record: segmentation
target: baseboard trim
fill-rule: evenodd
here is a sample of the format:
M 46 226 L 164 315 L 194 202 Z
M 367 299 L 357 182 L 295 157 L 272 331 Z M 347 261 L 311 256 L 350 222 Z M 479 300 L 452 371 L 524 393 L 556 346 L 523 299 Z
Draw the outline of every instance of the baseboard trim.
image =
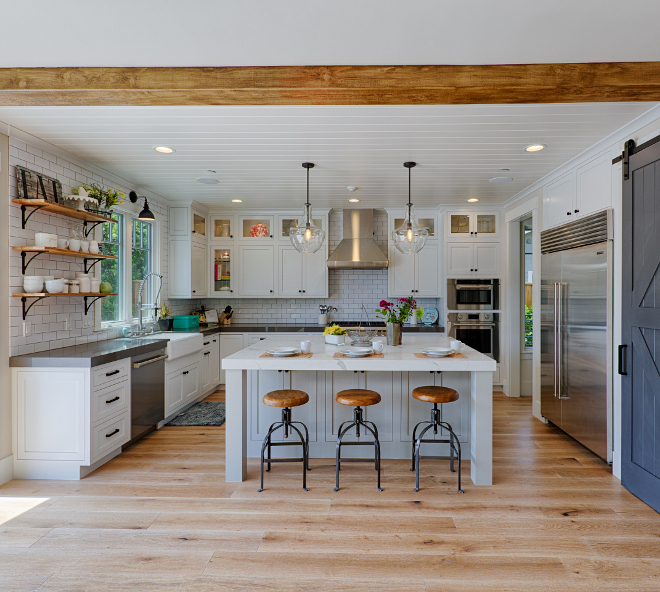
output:
M 10 481 L 14 478 L 14 459 L 13 455 L 10 455 L 0 460 L 0 485 L 1 485 Z
M 612 462 L 612 472 L 615 477 L 621 480 L 621 456 L 619 452 L 613 451 Z

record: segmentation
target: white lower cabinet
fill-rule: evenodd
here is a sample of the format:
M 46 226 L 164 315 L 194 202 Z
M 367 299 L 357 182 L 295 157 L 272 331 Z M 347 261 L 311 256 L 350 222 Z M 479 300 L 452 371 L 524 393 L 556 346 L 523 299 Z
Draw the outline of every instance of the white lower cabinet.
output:
M 79 479 L 87 474 L 95 463 L 114 452 L 118 453 L 130 437 L 130 361 L 129 358 L 94 368 L 12 368 L 12 376 L 14 473 L 16 478 L 49 479 Z
M 198 354 L 194 354 L 180 359 L 172 363 L 178 362 L 174 368 L 166 366 L 165 391 L 165 418 L 167 418 L 179 410 L 193 400 L 200 392 L 200 367 L 201 363 Z

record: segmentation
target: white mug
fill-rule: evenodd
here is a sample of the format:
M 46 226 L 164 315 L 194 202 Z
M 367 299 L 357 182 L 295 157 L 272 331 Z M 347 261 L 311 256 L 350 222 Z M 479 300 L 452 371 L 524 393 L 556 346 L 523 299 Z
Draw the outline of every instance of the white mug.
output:
M 69 248 L 69 241 L 66 239 L 57 238 L 57 247 L 60 249 L 65 250 Z
M 80 248 L 82 252 L 89 252 L 90 242 L 88 241 L 84 241 L 84 240 L 80 242 Z
M 89 241 L 89 253 L 96 254 L 100 253 L 99 252 L 99 245 L 98 241 L 92 240 L 93 241 Z
M 451 349 L 455 352 L 460 352 L 466 347 L 465 344 L 458 340 L 451 340 L 450 345 Z
M 375 353 L 380 353 L 383 351 L 384 345 L 383 341 L 379 339 L 375 340 L 372 340 L 372 346 Z
M 300 348 L 303 354 L 308 354 L 312 352 L 313 346 L 312 342 L 308 340 L 305 340 L 300 342 Z
M 74 252 L 78 252 L 80 251 L 81 241 L 78 239 L 70 239 L 69 242 L 69 250 L 76 251 Z

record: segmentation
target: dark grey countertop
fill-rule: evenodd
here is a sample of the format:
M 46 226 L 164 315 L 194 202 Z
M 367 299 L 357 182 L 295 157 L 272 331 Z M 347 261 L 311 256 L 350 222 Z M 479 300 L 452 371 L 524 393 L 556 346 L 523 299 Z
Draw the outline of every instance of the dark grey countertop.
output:
M 18 356 L 10 357 L 10 367 L 93 367 L 165 348 L 167 344 L 167 339 L 160 340 L 126 339 L 116 339 L 91 343 Z
M 264 325 L 246 324 L 235 324 L 227 325 L 201 326 L 199 331 L 206 335 L 218 333 L 257 333 L 261 332 L 274 333 L 291 333 L 295 332 L 306 333 L 323 332 L 326 326 L 316 325 L 303 325 L 292 323 L 262 324 Z M 439 325 L 425 326 L 419 324 L 417 325 L 403 325 L 403 331 L 413 333 L 433 333 L 444 332 L 445 328 Z M 384 332 L 385 328 L 383 325 L 382 329 Z M 337 324 L 342 325 L 338 320 Z

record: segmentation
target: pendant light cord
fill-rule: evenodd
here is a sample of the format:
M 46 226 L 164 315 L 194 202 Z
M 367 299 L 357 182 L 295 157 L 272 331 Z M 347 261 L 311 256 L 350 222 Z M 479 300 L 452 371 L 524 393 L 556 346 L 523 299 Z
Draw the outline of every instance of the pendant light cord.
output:
M 411 200 L 411 168 L 408 168 L 409 174 L 409 198 L 408 205 L 412 205 Z
M 311 205 L 309 201 L 309 168 L 306 169 L 307 173 L 307 196 L 306 205 Z

